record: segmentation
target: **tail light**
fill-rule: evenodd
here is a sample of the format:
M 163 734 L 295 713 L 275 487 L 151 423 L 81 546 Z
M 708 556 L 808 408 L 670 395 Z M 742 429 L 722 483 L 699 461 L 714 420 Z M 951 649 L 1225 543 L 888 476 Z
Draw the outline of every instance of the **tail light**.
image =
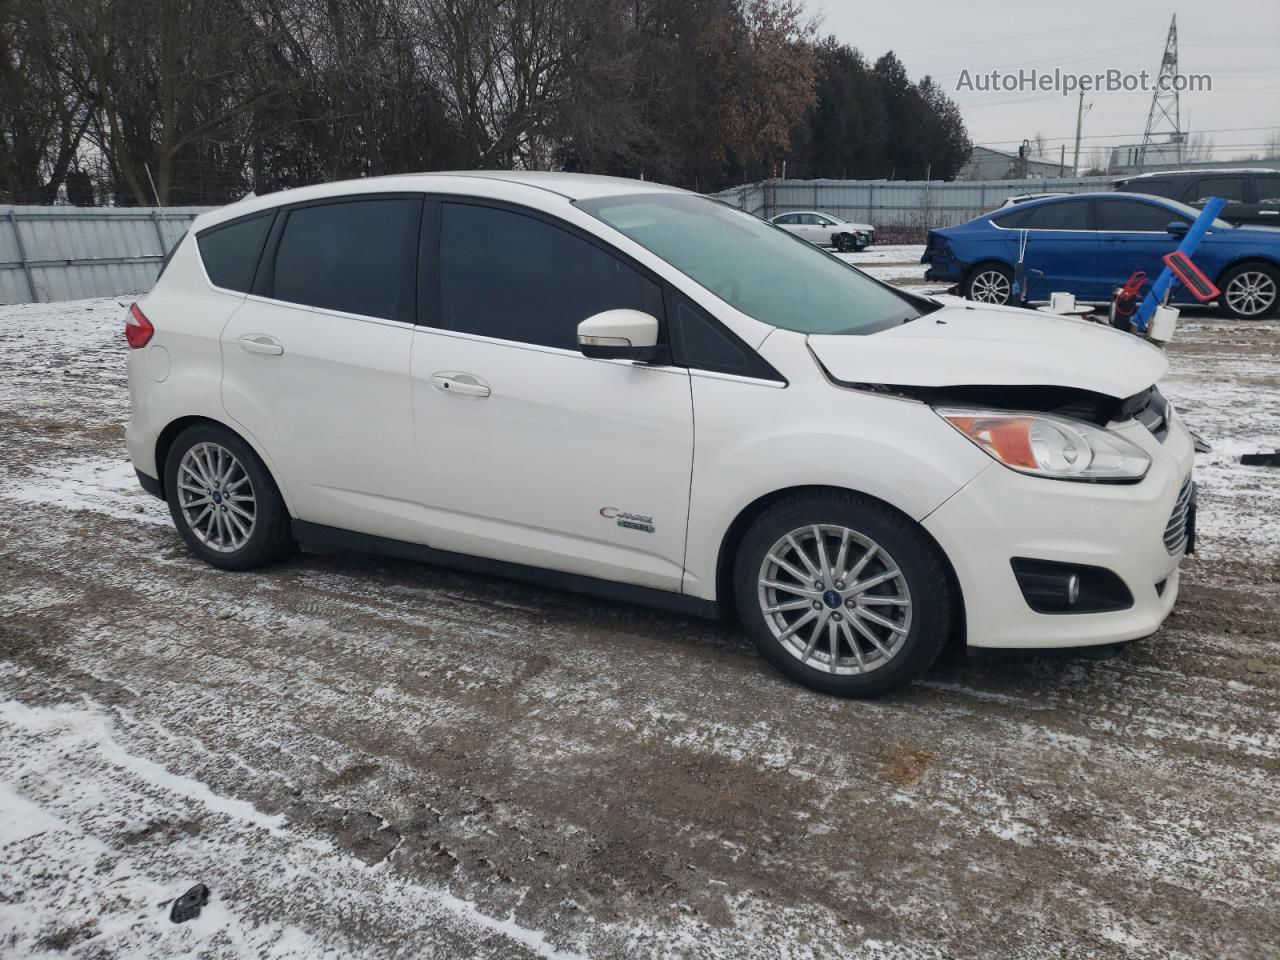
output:
M 137 349 L 144 347 L 153 337 L 155 330 L 152 324 L 142 311 L 137 303 L 132 303 L 125 321 L 125 336 L 130 348 Z

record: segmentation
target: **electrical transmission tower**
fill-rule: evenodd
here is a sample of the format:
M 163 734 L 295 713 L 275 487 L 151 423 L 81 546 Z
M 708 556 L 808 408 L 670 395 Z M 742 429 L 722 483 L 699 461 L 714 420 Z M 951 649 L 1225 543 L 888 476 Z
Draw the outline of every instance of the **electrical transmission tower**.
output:
M 1176 14 L 1174 14 L 1170 26 L 1161 63 L 1157 84 L 1154 92 L 1144 135 L 1139 162 L 1140 169 L 1145 167 L 1148 147 L 1153 143 L 1157 134 L 1170 133 L 1169 142 L 1175 145 L 1177 164 L 1182 164 L 1184 136 L 1180 124 L 1180 106 L 1179 93 L 1174 84 L 1178 71 L 1177 33 Z

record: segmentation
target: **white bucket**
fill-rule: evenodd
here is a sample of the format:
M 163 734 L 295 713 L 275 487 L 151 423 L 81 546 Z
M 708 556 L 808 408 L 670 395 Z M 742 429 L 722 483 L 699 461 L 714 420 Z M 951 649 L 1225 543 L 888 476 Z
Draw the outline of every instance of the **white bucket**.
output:
M 1178 309 L 1165 306 L 1158 306 L 1148 326 L 1147 336 L 1152 340 L 1160 342 L 1167 342 L 1172 339 L 1180 313 Z
M 1076 299 L 1073 293 L 1062 292 L 1053 292 L 1051 295 L 1050 308 L 1050 312 L 1058 314 L 1065 314 L 1072 313 L 1076 307 Z

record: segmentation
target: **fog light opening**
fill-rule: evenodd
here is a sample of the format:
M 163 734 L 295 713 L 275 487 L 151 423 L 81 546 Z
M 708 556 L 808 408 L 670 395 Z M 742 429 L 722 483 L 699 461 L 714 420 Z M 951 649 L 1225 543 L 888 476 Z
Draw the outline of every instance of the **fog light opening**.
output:
M 1118 575 L 1104 568 L 1093 566 L 1023 558 L 1013 558 L 1012 563 L 1014 574 L 1025 601 L 1037 613 L 1054 614 L 1095 613 L 1127 609 L 1133 605 L 1133 596 Z

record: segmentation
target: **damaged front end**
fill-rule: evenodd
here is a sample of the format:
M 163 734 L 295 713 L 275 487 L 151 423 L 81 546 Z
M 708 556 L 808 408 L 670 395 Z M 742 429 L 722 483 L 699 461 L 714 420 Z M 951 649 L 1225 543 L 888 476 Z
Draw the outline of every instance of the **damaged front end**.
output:
M 940 387 L 927 387 L 848 382 L 836 378 L 823 367 L 824 373 L 833 384 L 847 388 L 913 399 L 935 407 L 972 407 L 1017 412 L 1047 413 L 1101 426 L 1131 420 L 1139 421 L 1162 443 L 1169 429 L 1169 403 L 1155 385 L 1123 399 L 1079 388 L 1048 385 L 1001 386 L 989 385 L 959 385 Z

